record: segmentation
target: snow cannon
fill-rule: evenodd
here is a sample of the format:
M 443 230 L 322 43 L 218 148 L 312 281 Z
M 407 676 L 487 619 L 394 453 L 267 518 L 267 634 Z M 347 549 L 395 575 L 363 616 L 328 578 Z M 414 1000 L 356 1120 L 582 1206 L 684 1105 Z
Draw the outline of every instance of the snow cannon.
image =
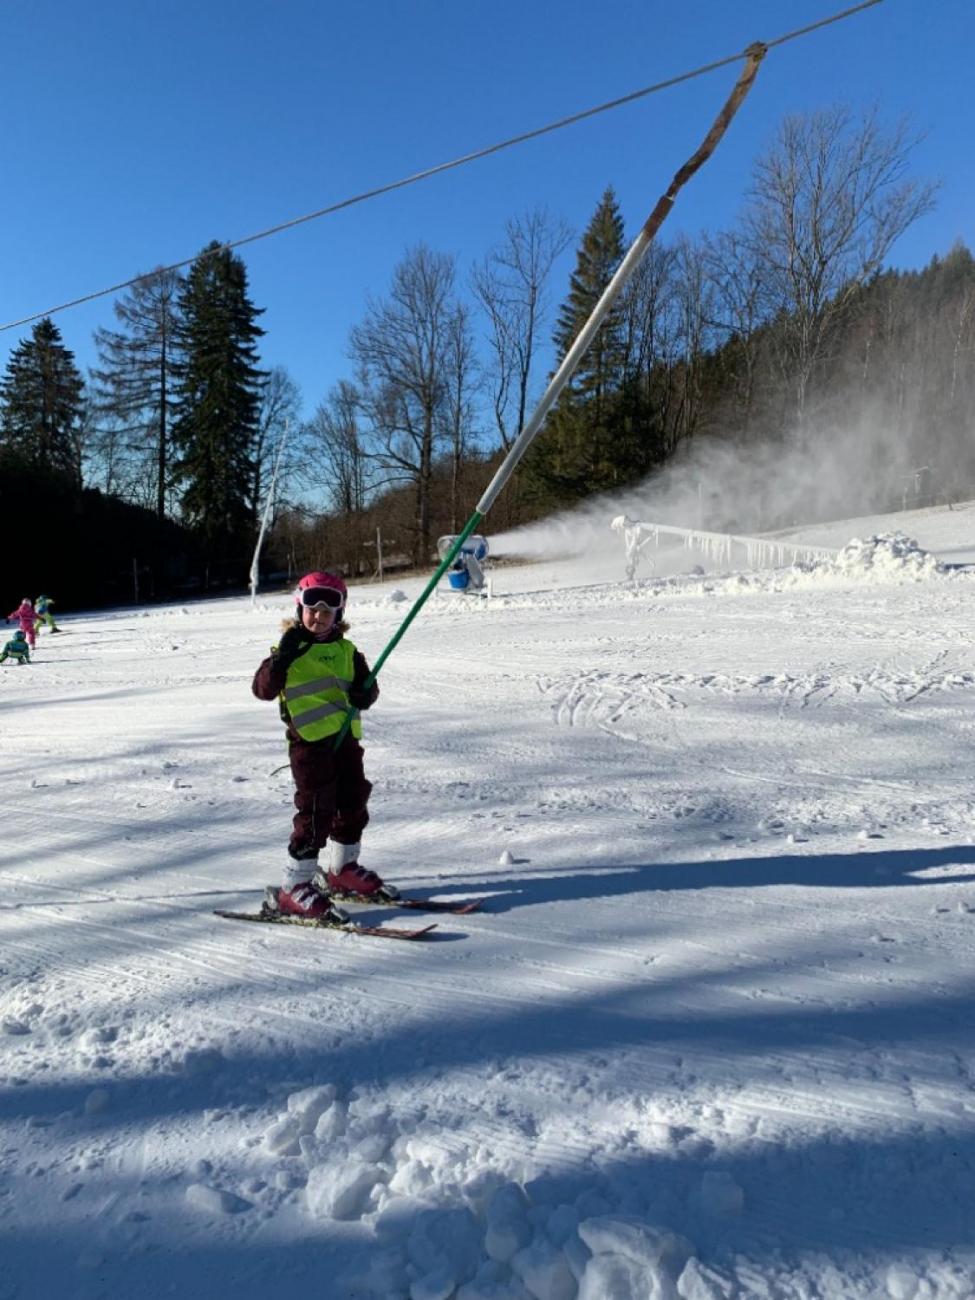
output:
M 474 534 L 465 540 L 447 571 L 448 586 L 455 591 L 472 593 L 481 591 L 485 585 L 485 578 L 482 565 L 488 556 L 489 550 L 487 539 L 480 535 Z M 447 535 L 438 539 L 437 552 L 441 560 L 447 556 L 457 539 L 457 535 Z

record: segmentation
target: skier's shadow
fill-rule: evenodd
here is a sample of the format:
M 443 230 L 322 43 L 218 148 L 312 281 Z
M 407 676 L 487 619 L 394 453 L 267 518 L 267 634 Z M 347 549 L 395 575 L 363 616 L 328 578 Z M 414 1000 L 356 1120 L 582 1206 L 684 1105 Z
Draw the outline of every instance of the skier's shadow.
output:
M 975 845 L 898 850 L 863 851 L 846 854 L 780 855 L 700 861 L 609 865 L 600 869 L 569 867 L 555 874 L 525 875 L 515 878 L 468 881 L 441 889 L 437 893 L 481 893 L 485 898 L 484 911 L 496 912 L 554 902 L 715 888 L 726 889 L 789 886 L 860 889 L 883 887 L 955 885 L 975 883 L 975 872 L 956 870 L 948 874 L 930 876 L 920 874 L 941 869 L 975 866 Z

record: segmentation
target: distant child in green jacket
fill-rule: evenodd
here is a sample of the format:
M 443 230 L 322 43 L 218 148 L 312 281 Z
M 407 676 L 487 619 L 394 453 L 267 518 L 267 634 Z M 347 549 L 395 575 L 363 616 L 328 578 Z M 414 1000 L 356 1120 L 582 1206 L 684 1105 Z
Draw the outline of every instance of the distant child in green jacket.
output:
M 56 625 L 52 611 L 54 601 L 46 595 L 39 595 L 34 603 L 34 607 L 36 618 L 35 629 L 39 629 L 42 624 L 46 624 L 52 633 L 57 633 L 62 630 Z
M 9 656 L 15 658 L 19 664 L 30 663 L 30 654 L 25 632 L 19 629 L 4 646 L 0 659 L 0 663 L 4 663 Z

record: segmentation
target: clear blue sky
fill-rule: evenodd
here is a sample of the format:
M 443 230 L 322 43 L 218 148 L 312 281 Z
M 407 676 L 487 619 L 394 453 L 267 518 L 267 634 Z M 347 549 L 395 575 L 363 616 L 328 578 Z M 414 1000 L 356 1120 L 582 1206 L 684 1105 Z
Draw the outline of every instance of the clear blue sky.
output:
M 0 324 L 197 253 L 209 240 L 238 238 L 740 50 L 755 39 L 768 40 L 844 8 L 844 0 L 570 0 L 192 0 L 9 1 L 0 8 L 0 85 L 6 103 L 0 142 Z M 615 187 L 631 234 L 705 131 L 737 76 L 739 64 L 480 162 L 244 248 L 253 301 L 264 309 L 263 363 L 286 366 L 302 388 L 307 413 L 350 367 L 346 354 L 349 327 L 361 318 L 368 295 L 382 296 L 405 249 L 419 241 L 456 255 L 463 273 L 499 238 L 506 218 L 542 203 L 581 233 L 607 183 Z M 907 114 L 926 138 L 915 154 L 915 173 L 944 182 L 936 211 L 913 227 L 894 249 L 893 265 L 916 268 L 960 239 L 975 249 L 975 156 L 970 141 L 975 112 L 975 0 L 885 0 L 881 5 L 769 53 L 753 90 L 716 155 L 681 194 L 661 238 L 729 225 L 741 206 L 751 165 L 784 114 L 844 101 L 858 109 L 878 105 L 887 121 Z M 83 369 L 93 363 L 92 330 L 114 323 L 111 297 L 54 317 Z M 0 333 L 0 368 L 27 328 Z M 571 250 L 552 288 L 561 297 L 575 255 Z

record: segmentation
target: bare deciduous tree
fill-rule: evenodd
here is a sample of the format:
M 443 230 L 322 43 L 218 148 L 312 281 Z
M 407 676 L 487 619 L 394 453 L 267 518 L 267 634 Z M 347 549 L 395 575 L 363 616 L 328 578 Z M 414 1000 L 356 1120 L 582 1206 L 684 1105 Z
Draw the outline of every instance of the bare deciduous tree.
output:
M 431 548 L 430 495 L 435 455 L 444 435 L 443 409 L 447 398 L 449 368 L 447 360 L 457 308 L 454 298 L 455 266 L 452 256 L 437 253 L 422 244 L 409 251 L 394 271 L 389 298 L 369 304 L 365 320 L 351 331 L 351 353 L 358 366 L 361 406 L 368 429 L 367 453 L 387 476 L 386 483 L 407 482 L 412 485 L 414 502 L 412 558 L 418 565 L 428 562 Z
M 573 232 L 541 207 L 506 223 L 504 238 L 486 257 L 472 275 L 472 288 L 490 322 L 492 404 L 501 446 L 507 451 L 524 424 L 540 333 L 545 325 L 548 308 L 546 290 L 553 264 L 570 243 Z
M 336 512 L 352 516 L 363 511 L 369 486 L 366 456 L 360 419 L 360 398 L 355 386 L 342 379 L 329 392 L 325 400 L 319 404 L 304 431 L 305 453 L 314 472 L 308 476 L 315 491 L 324 487 L 328 504 Z
M 450 528 L 455 533 L 460 525 L 459 485 L 462 464 L 471 449 L 470 444 L 474 426 L 474 394 L 476 387 L 477 369 L 473 336 L 470 327 L 470 313 L 466 305 L 458 304 L 449 323 L 444 354 L 445 388 L 442 415 L 445 441 L 449 449 L 450 461 Z
M 301 390 L 285 368 L 278 365 L 269 371 L 261 392 L 254 448 L 254 488 L 253 493 L 255 524 L 259 521 L 264 508 L 264 499 L 286 430 L 295 431 L 301 407 Z M 277 494 L 280 499 L 286 483 L 294 476 L 299 458 L 294 440 L 289 448 L 285 443 L 284 454 L 278 468 Z
M 107 495 L 119 497 L 150 510 L 155 502 L 155 479 L 146 480 L 140 469 L 145 457 L 137 457 L 127 439 L 123 426 L 96 400 L 97 382 L 89 369 L 82 420 L 84 435 L 82 450 L 83 479 L 86 483 L 97 486 Z
M 700 370 L 702 356 L 711 342 L 711 287 L 704 272 L 703 252 L 699 246 L 684 238 L 674 246 L 653 244 L 621 297 L 620 327 L 627 392 L 644 437 L 643 458 L 648 466 L 671 455 L 679 443 L 696 433 L 702 402 Z
M 683 237 L 676 246 L 676 275 L 675 304 L 678 316 L 678 336 L 681 342 L 682 352 L 680 367 L 680 399 L 674 437 L 679 441 L 690 438 L 696 430 L 700 413 L 701 397 L 700 371 L 702 359 L 712 340 L 710 323 L 713 312 L 710 283 L 706 275 L 704 255 L 701 246 Z
M 705 272 L 711 285 L 712 327 L 733 345 L 733 368 L 730 373 L 734 389 L 734 403 L 741 432 L 746 436 L 750 433 L 754 413 L 761 352 L 761 328 L 769 318 L 770 294 L 767 269 L 764 261 L 740 232 L 730 231 L 704 240 L 703 253 Z
M 888 131 L 882 127 L 874 110 L 855 122 L 849 109 L 841 106 L 785 119 L 770 150 L 756 163 L 744 229 L 753 252 L 762 260 L 783 311 L 782 337 L 800 425 L 806 413 L 809 389 L 830 326 L 858 288 L 878 272 L 896 239 L 920 216 L 931 208 L 936 187 L 907 176 L 907 159 L 916 142 L 903 122 Z

